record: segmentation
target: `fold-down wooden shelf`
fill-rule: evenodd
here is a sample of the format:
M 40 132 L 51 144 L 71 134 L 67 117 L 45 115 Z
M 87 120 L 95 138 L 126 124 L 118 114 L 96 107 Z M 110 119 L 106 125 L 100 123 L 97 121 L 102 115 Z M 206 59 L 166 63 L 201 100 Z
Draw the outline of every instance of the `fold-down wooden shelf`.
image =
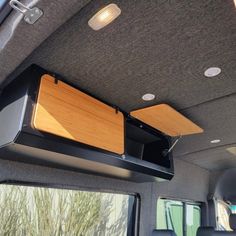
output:
M 157 129 L 166 134 L 173 137 L 193 134 L 202 133 L 203 131 L 204 130 L 190 120 L 178 112 L 170 106 L 166 104 L 159 104 L 161 105 L 157 105 L 137 110 L 131 112 L 130 114 L 135 118 L 151 126 L 156 129 Z

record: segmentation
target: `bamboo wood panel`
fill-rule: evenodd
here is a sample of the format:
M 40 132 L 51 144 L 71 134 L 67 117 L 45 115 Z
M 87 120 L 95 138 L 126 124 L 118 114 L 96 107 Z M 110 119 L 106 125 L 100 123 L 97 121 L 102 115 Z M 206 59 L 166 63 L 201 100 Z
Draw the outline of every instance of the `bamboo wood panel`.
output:
M 36 129 L 66 138 L 119 154 L 124 153 L 124 118 L 121 112 L 116 113 L 115 109 L 80 91 L 60 81 L 55 82 L 55 78 L 49 75 L 43 75 L 41 79 L 38 97 L 33 120 L 33 125 Z
M 193 134 L 200 133 L 204 132 L 202 131 L 204 130 L 190 120 L 178 112 L 170 106 L 166 104 L 159 104 L 161 105 L 157 105 L 133 111 L 130 113 L 132 116 L 153 127 L 168 135 L 173 137 L 183 135 L 188 135 Z

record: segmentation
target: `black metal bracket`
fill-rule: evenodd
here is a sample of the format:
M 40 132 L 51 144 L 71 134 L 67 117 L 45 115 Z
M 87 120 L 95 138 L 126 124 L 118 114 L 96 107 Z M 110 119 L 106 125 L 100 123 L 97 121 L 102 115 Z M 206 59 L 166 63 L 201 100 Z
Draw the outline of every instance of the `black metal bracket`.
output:
M 164 156 L 167 156 L 174 148 L 180 140 L 182 137 L 182 135 L 180 135 L 180 137 L 179 135 L 169 149 L 164 151 Z

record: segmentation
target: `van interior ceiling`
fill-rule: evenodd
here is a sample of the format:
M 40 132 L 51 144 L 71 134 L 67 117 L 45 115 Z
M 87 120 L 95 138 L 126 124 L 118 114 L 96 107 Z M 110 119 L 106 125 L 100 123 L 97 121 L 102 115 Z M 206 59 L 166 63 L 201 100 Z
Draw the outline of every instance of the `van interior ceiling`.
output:
M 236 190 L 235 186 L 236 172 L 236 0 L 156 0 L 146 1 L 116 0 L 112 1 L 104 0 L 0 0 L 0 206 L 1 214 L 0 235 L 73 236 L 161 236 L 170 235 L 183 236 L 236 235 Z

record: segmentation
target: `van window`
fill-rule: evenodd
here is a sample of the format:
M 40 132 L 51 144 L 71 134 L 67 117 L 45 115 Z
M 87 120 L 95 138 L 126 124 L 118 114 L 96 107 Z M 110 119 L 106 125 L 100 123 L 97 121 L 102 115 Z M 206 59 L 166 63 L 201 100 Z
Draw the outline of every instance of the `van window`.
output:
M 196 236 L 197 230 L 198 228 L 201 224 L 201 210 L 200 206 L 195 204 L 191 204 L 187 203 L 186 206 L 186 235 L 189 236 Z
M 230 209 L 232 214 L 236 214 L 236 205 L 230 205 Z
M 216 204 L 217 221 L 217 228 L 218 230 L 227 231 L 231 231 L 231 229 L 229 223 L 229 216 L 231 212 L 229 205 L 222 201 L 217 201 Z
M 3 7 L 7 2 L 7 0 L 1 0 L 0 3 L 0 11 L 1 11 Z
M 159 199 L 157 203 L 157 229 L 169 229 L 174 230 L 177 236 L 195 236 L 198 228 L 200 226 L 201 222 L 201 209 L 199 204 L 197 203 L 191 203 L 166 199 Z
M 0 28 L 1 26 L 1 25 L 8 15 L 9 15 L 12 10 L 11 6 L 9 5 L 9 1 L 11 0 L 0 0 Z
M 50 235 L 73 236 L 82 235 L 86 236 L 93 235 L 111 235 L 120 236 L 135 235 L 128 225 L 133 225 L 135 201 L 136 197 L 132 195 L 82 191 L 62 189 L 39 187 L 35 187 L 12 185 L 0 185 L 0 221 L 1 219 L 0 229 L 1 235 L 17 235 L 21 236 L 40 235 Z

